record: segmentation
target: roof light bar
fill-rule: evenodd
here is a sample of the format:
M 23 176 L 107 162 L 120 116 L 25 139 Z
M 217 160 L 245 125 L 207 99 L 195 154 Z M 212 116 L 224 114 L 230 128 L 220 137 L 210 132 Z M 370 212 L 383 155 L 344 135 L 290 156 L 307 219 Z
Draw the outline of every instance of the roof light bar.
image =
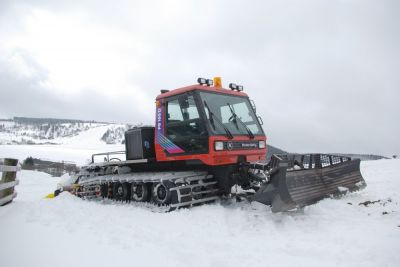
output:
M 206 84 L 207 79 L 203 78 L 198 78 L 197 81 L 200 85 L 202 85 Z
M 229 86 L 229 87 L 231 90 L 235 90 L 239 92 L 242 91 L 243 91 L 243 87 L 242 85 L 238 85 L 234 83 L 230 83 Z
M 211 79 L 202 78 L 198 78 L 197 81 L 200 85 L 212 86 L 213 84 L 213 80 Z

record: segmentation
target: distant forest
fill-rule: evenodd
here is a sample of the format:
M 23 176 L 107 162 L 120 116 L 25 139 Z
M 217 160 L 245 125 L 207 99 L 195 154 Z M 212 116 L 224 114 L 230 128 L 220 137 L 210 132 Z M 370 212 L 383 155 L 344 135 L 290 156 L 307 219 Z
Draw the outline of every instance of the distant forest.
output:
M 47 118 L 39 118 L 21 117 L 14 117 L 13 120 L 14 122 L 24 124 L 53 124 L 72 123 L 100 123 L 98 122 L 93 120 L 91 121 L 79 120 L 67 119 Z

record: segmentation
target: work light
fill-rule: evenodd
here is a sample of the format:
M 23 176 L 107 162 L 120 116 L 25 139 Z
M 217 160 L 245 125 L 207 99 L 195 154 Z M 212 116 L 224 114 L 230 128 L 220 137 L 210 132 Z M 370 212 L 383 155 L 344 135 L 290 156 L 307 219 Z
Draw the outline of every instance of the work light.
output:
M 230 83 L 229 86 L 230 89 L 233 90 L 237 90 L 237 85 L 233 83 Z
M 206 83 L 208 86 L 212 86 L 213 84 L 213 80 L 212 79 L 208 79 L 207 78 Z
M 201 85 L 207 84 L 207 79 L 203 78 L 199 78 L 198 77 L 197 82 Z

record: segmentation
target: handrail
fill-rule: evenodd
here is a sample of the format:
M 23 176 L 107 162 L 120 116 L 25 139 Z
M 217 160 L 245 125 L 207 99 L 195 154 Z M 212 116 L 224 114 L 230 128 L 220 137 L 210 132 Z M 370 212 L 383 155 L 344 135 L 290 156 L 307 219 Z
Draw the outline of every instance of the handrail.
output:
M 92 154 L 92 163 L 94 163 L 94 160 L 95 156 L 106 156 L 106 157 L 104 161 L 109 162 L 110 160 L 110 155 L 120 155 L 125 154 L 125 151 L 115 151 L 111 152 L 107 152 Z

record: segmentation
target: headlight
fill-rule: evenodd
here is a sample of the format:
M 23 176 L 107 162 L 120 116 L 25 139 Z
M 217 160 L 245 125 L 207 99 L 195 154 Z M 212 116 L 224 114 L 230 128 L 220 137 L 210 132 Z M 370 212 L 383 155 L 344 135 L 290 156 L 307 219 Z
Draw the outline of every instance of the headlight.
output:
M 266 145 L 265 141 L 261 140 L 263 141 L 259 141 L 258 147 L 261 149 L 263 149 L 267 146 Z
M 215 144 L 215 149 L 216 151 L 220 151 L 223 150 L 223 142 L 221 141 L 216 141 Z

